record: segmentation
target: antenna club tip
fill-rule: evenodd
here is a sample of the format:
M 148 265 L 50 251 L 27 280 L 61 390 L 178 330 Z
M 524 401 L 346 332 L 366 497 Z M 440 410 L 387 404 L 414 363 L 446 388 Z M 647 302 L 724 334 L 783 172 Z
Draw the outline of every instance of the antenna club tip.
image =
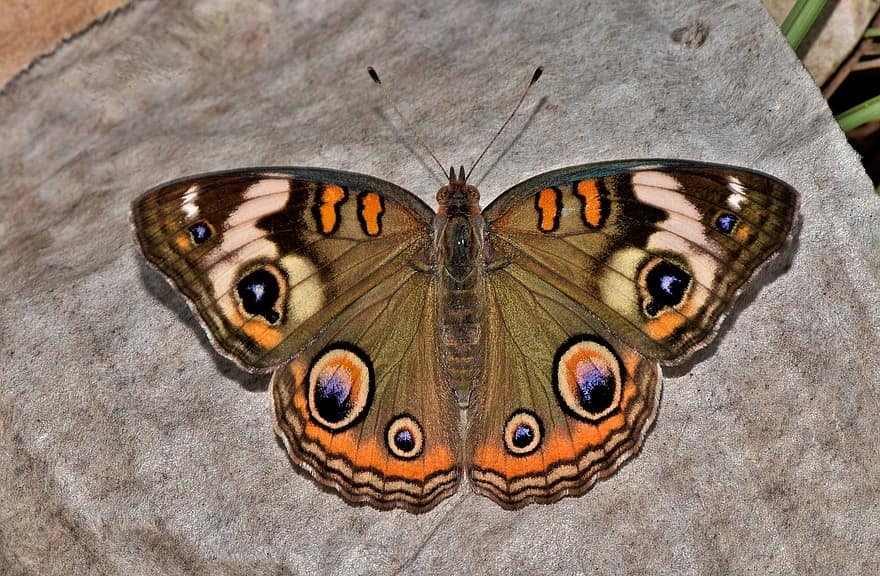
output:
M 530 82 L 530 85 L 533 84 L 538 81 L 542 74 L 544 69 L 543 66 L 538 66 L 536 69 Z
M 372 80 L 377 84 L 381 84 L 381 82 L 376 71 L 375 70 L 372 66 L 368 66 L 368 72 Z

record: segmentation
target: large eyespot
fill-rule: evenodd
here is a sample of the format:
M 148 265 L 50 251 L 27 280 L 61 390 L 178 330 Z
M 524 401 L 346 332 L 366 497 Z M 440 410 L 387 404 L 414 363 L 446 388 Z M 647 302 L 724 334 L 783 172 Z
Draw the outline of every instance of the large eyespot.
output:
M 684 301 L 692 282 L 691 275 L 679 265 L 659 257 L 652 257 L 641 269 L 638 276 L 639 285 L 643 294 L 643 310 L 651 318 L 655 317 L 665 308 L 676 308 Z
M 265 266 L 250 272 L 240 279 L 236 286 L 236 292 L 242 307 L 246 313 L 252 316 L 262 316 L 269 324 L 276 324 L 280 318 L 281 307 L 279 302 L 283 285 L 285 284 L 283 276 L 275 267 Z
M 618 409 L 622 394 L 622 364 L 615 352 L 604 340 L 594 336 L 580 335 L 570 339 L 557 350 L 554 363 L 553 386 L 566 411 L 577 418 L 594 422 L 602 419 Z
M 543 438 L 543 429 L 540 421 L 536 414 L 527 410 L 520 410 L 513 413 L 508 419 L 504 426 L 503 437 L 505 448 L 511 453 L 518 456 L 526 455 L 535 451 L 541 443 Z
M 308 387 L 307 396 L 309 414 L 319 425 L 332 431 L 340 431 L 354 424 L 365 412 L 371 401 L 375 381 L 372 363 L 364 351 L 350 344 L 339 342 L 330 346 L 318 354 L 310 366 L 307 377 Z
M 424 434 L 422 429 L 418 422 L 412 417 L 408 415 L 401 415 L 392 420 L 389 424 L 386 430 L 386 441 L 388 448 L 393 455 L 401 459 L 408 460 L 416 457 L 422 452 L 424 444 Z

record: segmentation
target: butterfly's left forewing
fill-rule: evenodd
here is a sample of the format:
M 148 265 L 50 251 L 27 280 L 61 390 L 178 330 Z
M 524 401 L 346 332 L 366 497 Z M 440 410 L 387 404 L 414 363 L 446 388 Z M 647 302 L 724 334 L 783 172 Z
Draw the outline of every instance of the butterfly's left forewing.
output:
M 385 279 L 423 259 L 430 244 L 429 228 L 434 212 L 413 195 L 390 183 L 358 174 L 318 169 L 252 169 L 195 176 L 166 184 L 143 195 L 132 206 L 132 222 L 144 257 L 171 280 L 198 314 L 218 350 L 249 369 L 269 370 L 303 350 L 330 319 L 336 316 Z

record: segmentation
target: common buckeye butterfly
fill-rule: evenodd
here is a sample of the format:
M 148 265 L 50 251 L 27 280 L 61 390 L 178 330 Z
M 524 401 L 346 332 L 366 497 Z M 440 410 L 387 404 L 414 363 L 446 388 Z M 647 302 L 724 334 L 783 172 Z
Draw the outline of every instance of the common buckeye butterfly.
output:
M 660 366 L 679 363 L 712 338 L 720 321 L 750 276 L 787 244 L 797 212 L 797 191 L 774 177 L 744 168 L 676 160 L 630 160 L 567 167 L 533 177 L 505 191 L 481 211 L 478 192 L 460 168 L 437 193 L 438 212 L 404 189 L 372 176 L 317 168 L 254 168 L 189 177 L 159 186 L 134 201 L 131 218 L 143 255 L 188 299 L 218 351 L 252 372 L 273 371 L 270 390 L 275 427 L 292 460 L 349 501 L 421 513 L 455 492 L 465 476 L 473 490 L 510 509 L 584 493 L 638 451 L 657 411 L 661 387 Z

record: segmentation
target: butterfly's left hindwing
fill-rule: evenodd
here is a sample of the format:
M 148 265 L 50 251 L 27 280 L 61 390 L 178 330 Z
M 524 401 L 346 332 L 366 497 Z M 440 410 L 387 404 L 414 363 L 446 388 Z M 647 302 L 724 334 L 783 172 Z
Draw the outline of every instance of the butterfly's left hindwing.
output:
M 428 510 L 456 491 L 460 480 L 458 412 L 451 389 L 443 379 L 436 342 L 437 309 L 427 304 L 437 299 L 432 276 L 413 270 L 400 270 L 364 295 L 361 301 L 332 320 L 310 347 L 294 361 L 276 371 L 272 379 L 271 394 L 276 433 L 283 439 L 292 459 L 311 472 L 318 481 L 339 491 L 350 502 L 364 502 L 381 509 L 399 507 L 415 512 Z
M 630 161 L 572 167 L 536 176 L 501 195 L 483 211 L 490 228 L 489 242 L 497 255 L 496 267 L 510 261 L 544 280 L 579 303 L 625 343 L 661 363 L 678 363 L 709 340 L 743 284 L 788 241 L 797 210 L 797 194 L 790 186 L 770 176 L 745 169 L 681 161 Z

